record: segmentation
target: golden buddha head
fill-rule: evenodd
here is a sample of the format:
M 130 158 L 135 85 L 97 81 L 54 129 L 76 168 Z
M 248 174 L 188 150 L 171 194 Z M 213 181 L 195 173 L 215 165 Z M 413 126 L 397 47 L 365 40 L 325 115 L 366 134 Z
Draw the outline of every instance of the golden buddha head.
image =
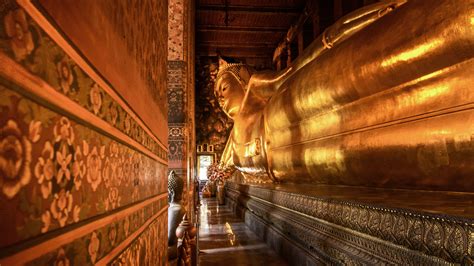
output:
M 219 57 L 219 68 L 215 84 L 214 91 L 215 95 L 218 100 L 219 104 L 223 110 L 230 118 L 234 118 L 239 113 L 247 88 L 248 83 L 251 75 L 251 71 L 247 65 L 240 63 L 230 63 Z

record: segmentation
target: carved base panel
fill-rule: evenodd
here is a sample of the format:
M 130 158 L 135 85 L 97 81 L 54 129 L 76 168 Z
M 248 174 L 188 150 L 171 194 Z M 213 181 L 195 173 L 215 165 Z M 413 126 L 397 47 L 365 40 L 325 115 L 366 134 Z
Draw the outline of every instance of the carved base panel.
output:
M 357 204 L 326 198 L 321 198 L 251 185 L 228 182 L 226 186 L 226 201 L 238 215 L 245 219 L 246 224 L 271 247 L 294 265 L 310 265 L 333 264 L 351 265 L 370 264 L 427 265 L 451 265 L 455 264 L 474 265 L 473 250 L 474 225 L 469 220 L 455 217 L 391 208 L 383 208 L 365 203 Z
M 226 200 L 226 204 L 232 208 L 236 214 L 240 216 L 245 222 L 248 227 L 261 239 L 265 241 L 267 245 L 277 252 L 280 256 L 289 261 L 293 265 L 320 265 L 330 261 L 331 258 L 321 259 L 320 254 L 315 255 L 304 247 L 294 241 L 279 230 L 257 215 L 249 211 L 242 205 L 228 197 Z

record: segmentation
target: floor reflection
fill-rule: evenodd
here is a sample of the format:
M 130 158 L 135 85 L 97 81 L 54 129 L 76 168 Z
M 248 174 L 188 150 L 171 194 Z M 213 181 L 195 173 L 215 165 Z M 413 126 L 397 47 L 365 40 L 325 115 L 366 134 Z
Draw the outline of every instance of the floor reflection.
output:
M 227 266 L 240 265 L 287 265 L 282 259 L 261 241 L 257 237 L 253 232 L 248 229 L 243 221 L 235 216 L 229 208 L 218 204 L 215 198 L 201 200 L 200 219 L 201 223 L 199 233 L 199 246 L 201 253 L 199 256 L 199 265 L 203 266 L 214 265 L 223 265 Z

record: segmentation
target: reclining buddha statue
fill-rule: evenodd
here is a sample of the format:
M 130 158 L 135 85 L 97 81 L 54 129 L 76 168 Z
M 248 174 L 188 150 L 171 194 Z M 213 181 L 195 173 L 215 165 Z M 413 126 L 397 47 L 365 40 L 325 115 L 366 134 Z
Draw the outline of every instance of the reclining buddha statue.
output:
M 222 109 L 235 123 L 221 159 L 221 164 L 234 166 L 247 177 L 264 182 L 283 182 L 394 188 L 463 191 L 474 192 L 474 10 L 472 1 L 432 0 L 407 1 L 391 0 L 368 6 L 349 14 L 324 31 L 292 64 L 282 71 L 256 73 L 244 64 L 219 60 L 219 68 L 214 91 Z

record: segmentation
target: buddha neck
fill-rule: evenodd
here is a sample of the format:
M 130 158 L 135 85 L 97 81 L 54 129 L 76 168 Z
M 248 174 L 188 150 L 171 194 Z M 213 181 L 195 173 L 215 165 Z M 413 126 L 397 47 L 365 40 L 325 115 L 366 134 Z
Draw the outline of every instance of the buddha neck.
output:
M 181 199 L 179 200 L 175 200 L 169 203 L 170 207 L 173 206 L 182 205 L 182 200 Z

